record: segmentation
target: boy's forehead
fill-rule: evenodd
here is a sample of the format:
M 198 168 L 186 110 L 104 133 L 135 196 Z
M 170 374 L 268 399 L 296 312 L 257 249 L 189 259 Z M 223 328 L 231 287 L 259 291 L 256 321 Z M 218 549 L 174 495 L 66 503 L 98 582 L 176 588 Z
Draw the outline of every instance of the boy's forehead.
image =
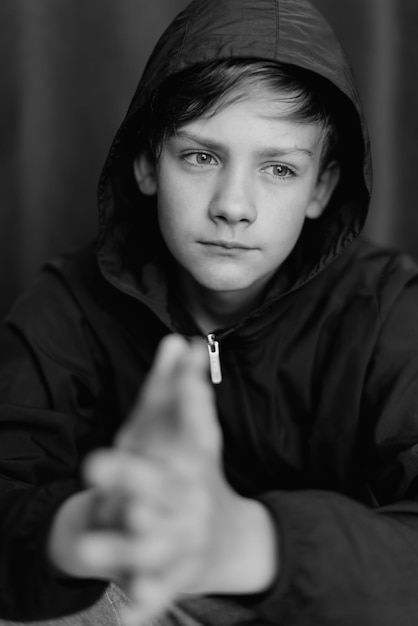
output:
M 266 100 L 260 97 L 254 97 L 237 101 L 215 110 L 178 127 L 175 136 L 180 140 L 193 141 L 205 147 L 214 149 L 227 147 L 228 143 L 240 143 L 247 148 L 262 153 L 266 156 L 280 153 L 299 152 L 311 157 L 321 141 L 321 124 L 301 122 L 292 119 L 291 110 L 286 102 Z

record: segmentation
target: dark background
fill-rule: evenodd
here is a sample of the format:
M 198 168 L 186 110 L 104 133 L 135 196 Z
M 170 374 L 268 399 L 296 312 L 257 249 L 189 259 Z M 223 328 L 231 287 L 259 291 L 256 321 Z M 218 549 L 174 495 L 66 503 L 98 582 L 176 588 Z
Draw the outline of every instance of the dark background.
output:
M 61 251 L 89 240 L 96 232 L 96 191 L 97 179 L 110 142 L 125 111 L 145 62 L 158 37 L 177 12 L 187 5 L 185 0 L 0 0 L 0 316 L 5 313 L 14 299 L 31 280 L 44 261 Z M 371 214 L 367 227 L 368 235 L 376 241 L 405 249 L 418 259 L 418 0 L 313 0 L 336 29 L 352 61 L 370 126 L 375 167 L 375 189 Z

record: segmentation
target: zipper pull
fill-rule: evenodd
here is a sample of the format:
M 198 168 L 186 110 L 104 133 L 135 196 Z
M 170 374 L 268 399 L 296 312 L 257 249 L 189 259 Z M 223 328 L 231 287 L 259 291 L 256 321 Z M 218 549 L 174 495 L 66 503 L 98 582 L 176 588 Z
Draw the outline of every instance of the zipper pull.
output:
M 220 359 L 219 348 L 219 342 L 215 338 L 215 334 L 208 334 L 207 337 L 207 344 L 209 355 L 210 369 L 211 379 L 213 384 L 218 384 L 222 382 L 222 376 Z

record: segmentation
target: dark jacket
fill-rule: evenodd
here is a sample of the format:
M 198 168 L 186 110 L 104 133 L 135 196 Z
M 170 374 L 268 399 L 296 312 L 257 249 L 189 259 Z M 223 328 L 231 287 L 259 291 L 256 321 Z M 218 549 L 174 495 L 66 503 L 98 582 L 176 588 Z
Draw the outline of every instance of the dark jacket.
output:
M 45 555 L 45 542 L 52 517 L 63 500 L 82 487 L 79 474 L 81 459 L 93 448 L 109 444 L 130 409 L 163 335 L 174 331 L 193 336 L 198 332 L 183 303 L 177 300 L 162 257 L 150 199 L 140 196 L 132 177 L 133 149 L 143 104 L 165 76 L 198 61 L 231 56 L 269 58 L 303 66 L 328 78 L 343 92 L 349 105 L 342 181 L 323 217 L 304 227 L 300 240 L 274 281 L 264 303 L 234 327 L 214 330 L 220 343 L 224 380 L 215 390 L 223 436 L 225 473 L 237 491 L 265 502 L 277 527 L 280 549 L 280 574 L 271 589 L 259 596 L 237 599 L 253 608 L 256 624 L 266 620 L 279 626 L 415 626 L 418 619 L 418 480 L 418 300 L 417 269 L 409 259 L 357 239 L 367 213 L 370 185 L 370 161 L 367 135 L 348 65 L 328 26 L 304 0 L 197 0 L 174 23 L 156 47 L 106 162 L 99 186 L 99 237 L 96 245 L 48 264 L 31 290 L 21 297 L 2 327 L 0 342 L 0 618 L 19 620 L 44 619 L 78 611 L 96 601 L 104 589 L 104 582 L 69 579 L 52 569 Z

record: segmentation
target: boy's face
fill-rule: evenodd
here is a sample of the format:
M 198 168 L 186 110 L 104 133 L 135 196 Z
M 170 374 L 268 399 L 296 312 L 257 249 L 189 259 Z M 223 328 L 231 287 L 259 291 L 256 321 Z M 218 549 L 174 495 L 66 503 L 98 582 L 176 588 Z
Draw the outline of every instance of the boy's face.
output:
M 338 180 L 338 169 L 335 165 L 321 171 L 321 126 L 296 123 L 285 118 L 288 105 L 261 96 L 231 104 L 210 117 L 197 119 L 179 128 L 178 133 L 165 141 L 155 167 L 141 154 L 135 162 L 134 170 L 140 189 L 147 194 L 157 193 L 158 215 L 162 235 L 169 249 L 181 268 L 200 286 L 212 292 L 227 292 L 253 296 L 262 291 L 266 283 L 291 252 L 298 238 L 306 218 L 318 218 L 323 211 Z

